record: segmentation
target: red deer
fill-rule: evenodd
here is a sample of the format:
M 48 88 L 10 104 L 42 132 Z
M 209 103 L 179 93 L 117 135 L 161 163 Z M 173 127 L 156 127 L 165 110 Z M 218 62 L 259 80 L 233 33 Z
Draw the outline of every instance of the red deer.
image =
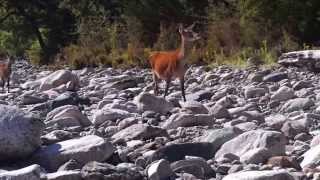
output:
M 158 96 L 158 84 L 160 80 L 165 80 L 166 84 L 165 88 L 164 99 L 167 95 L 170 83 L 173 79 L 179 78 L 182 95 L 184 101 L 186 101 L 185 95 L 184 82 L 184 77 L 187 70 L 185 59 L 185 51 L 186 44 L 200 39 L 199 35 L 193 31 L 194 24 L 193 24 L 187 28 L 183 28 L 183 24 L 179 24 L 179 31 L 181 38 L 181 43 L 180 48 L 172 51 L 168 51 L 152 52 L 149 58 L 150 63 L 152 68 L 154 88 L 154 94 Z
M 8 93 L 10 90 L 10 78 L 12 70 L 11 71 L 11 66 L 13 63 L 13 58 L 12 58 L 8 55 L 1 55 L 0 58 L 0 77 L 2 89 L 3 93 L 4 91 L 5 83 L 7 83 Z

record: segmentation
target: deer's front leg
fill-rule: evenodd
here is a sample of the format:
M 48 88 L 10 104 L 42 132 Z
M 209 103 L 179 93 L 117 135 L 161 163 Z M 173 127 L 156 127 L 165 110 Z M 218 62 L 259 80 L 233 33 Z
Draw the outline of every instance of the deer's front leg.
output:
M 158 90 L 159 92 L 158 88 L 158 84 L 159 80 L 155 73 L 153 73 L 153 79 L 154 93 L 157 97 L 158 94 Z
M 185 103 L 186 101 L 185 93 L 184 84 L 184 76 L 183 76 L 179 78 L 180 80 L 180 85 L 182 96 Z
M 10 75 L 7 80 L 7 90 L 9 94 L 10 91 Z

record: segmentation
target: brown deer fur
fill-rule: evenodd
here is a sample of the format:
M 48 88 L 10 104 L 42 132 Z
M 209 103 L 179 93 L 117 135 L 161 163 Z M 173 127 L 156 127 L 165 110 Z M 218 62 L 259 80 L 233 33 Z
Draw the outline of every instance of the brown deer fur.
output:
M 200 39 L 199 35 L 192 31 L 194 24 L 189 27 L 185 29 L 180 24 L 179 28 L 179 32 L 181 37 L 181 45 L 178 49 L 173 51 L 153 52 L 152 53 L 149 58 L 153 74 L 154 91 L 155 95 L 158 95 L 158 84 L 160 80 L 166 80 L 166 85 L 164 95 L 166 98 L 171 80 L 176 79 L 174 78 L 179 78 L 182 95 L 184 101 L 186 101 L 185 95 L 184 84 L 184 76 L 187 69 L 185 61 L 184 62 L 185 56 L 185 44 L 188 42 L 192 42 L 196 40 Z
M 2 89 L 2 91 L 4 91 L 5 83 L 7 83 L 7 88 L 9 93 L 10 89 L 10 78 L 12 70 L 11 68 L 12 62 L 12 58 L 11 58 L 7 55 L 6 57 L 1 59 L 0 64 L 0 77 Z

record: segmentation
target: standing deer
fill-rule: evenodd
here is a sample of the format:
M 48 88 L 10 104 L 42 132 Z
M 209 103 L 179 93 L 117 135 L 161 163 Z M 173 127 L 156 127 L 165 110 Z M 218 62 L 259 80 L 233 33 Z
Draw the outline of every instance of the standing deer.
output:
M 8 93 L 10 90 L 10 78 L 12 70 L 11 67 L 13 63 L 13 58 L 12 58 L 8 55 L 2 55 L 0 58 L 0 77 L 2 89 L 3 93 L 4 91 L 5 84 L 7 81 L 7 85 Z
M 184 77 L 187 70 L 185 59 L 186 46 L 188 42 L 189 43 L 200 39 L 199 35 L 193 31 L 194 24 L 184 29 L 182 23 L 179 26 L 179 31 L 181 38 L 181 43 L 180 48 L 173 51 L 154 52 L 150 55 L 149 60 L 152 68 L 154 88 L 154 94 L 158 96 L 158 86 L 159 80 L 165 80 L 166 82 L 164 97 L 164 99 L 167 95 L 170 84 L 171 81 L 176 78 L 179 78 L 182 95 L 184 101 L 186 101 L 185 95 L 184 82 Z

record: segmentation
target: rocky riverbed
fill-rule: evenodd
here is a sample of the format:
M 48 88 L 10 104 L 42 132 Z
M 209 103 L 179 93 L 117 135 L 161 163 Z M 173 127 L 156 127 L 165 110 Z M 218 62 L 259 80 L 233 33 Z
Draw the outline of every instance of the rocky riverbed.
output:
M 108 68 L 89 68 L 73 71 L 67 69 L 55 71 L 36 68 L 23 61 L 17 61 L 14 66 L 11 93 L 0 93 L 0 179 L 29 180 L 47 179 L 52 180 L 172 180 L 176 179 L 185 180 L 203 179 L 218 180 L 289 180 L 320 179 L 320 80 L 320 75 L 295 68 L 276 67 L 268 69 L 238 69 L 221 66 L 213 69 L 202 67 L 191 67 L 186 76 L 186 93 L 187 102 L 183 102 L 177 81 L 173 81 L 167 98 L 153 96 L 151 73 L 149 69 L 137 69 L 123 70 Z

